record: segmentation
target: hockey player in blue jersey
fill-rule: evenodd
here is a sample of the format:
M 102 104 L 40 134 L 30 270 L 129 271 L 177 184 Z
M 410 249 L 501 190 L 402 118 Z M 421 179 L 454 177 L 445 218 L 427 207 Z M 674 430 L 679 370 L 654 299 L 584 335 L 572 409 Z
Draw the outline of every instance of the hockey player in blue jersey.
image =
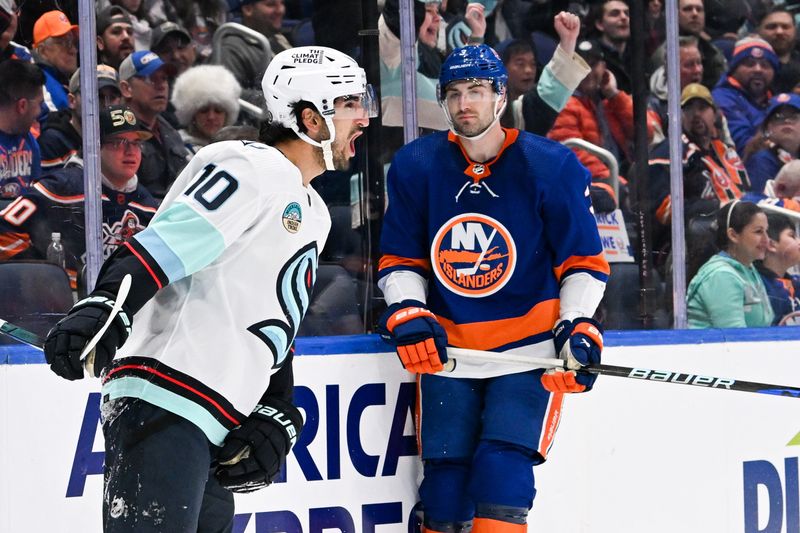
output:
M 590 175 L 570 150 L 555 142 L 498 124 L 506 104 L 506 69 L 495 52 L 486 45 L 458 48 L 444 61 L 439 82 L 439 99 L 451 129 L 418 139 L 397 151 L 388 173 L 388 206 L 382 231 L 379 283 L 389 307 L 378 322 L 383 337 L 394 346 L 406 370 L 420 374 L 417 428 L 425 474 L 419 489 L 425 532 L 523 533 L 535 493 L 533 467 L 544 461 L 560 419 L 563 394 L 591 390 L 595 377 L 580 368 L 600 361 L 603 328 L 591 318 L 602 297 L 609 270 L 603 254 L 589 198 Z M 565 358 L 568 371 L 523 371 L 506 363 L 458 364 L 451 373 L 441 372 L 447 359 L 447 346 L 518 353 L 538 357 Z
M 97 346 L 91 373 L 102 371 L 101 422 L 106 444 L 103 512 L 106 533 L 231 532 L 234 510 L 232 492 L 251 492 L 272 482 L 303 426 L 302 414 L 293 404 L 292 343 L 310 302 L 318 261 L 331 225 L 327 206 L 309 183 L 327 169 L 346 170 L 355 152 L 354 143 L 377 109 L 364 72 L 351 57 L 325 47 L 296 47 L 274 56 L 261 82 L 272 120 L 261 125 L 260 141 L 229 141 L 213 143 L 200 150 L 177 178 L 149 226 L 126 243 L 103 264 L 94 293 L 74 306 L 47 336 L 44 354 L 53 371 L 66 379 L 81 379 L 84 373 L 81 351 L 108 320 L 123 278 L 132 276 L 130 295 Z

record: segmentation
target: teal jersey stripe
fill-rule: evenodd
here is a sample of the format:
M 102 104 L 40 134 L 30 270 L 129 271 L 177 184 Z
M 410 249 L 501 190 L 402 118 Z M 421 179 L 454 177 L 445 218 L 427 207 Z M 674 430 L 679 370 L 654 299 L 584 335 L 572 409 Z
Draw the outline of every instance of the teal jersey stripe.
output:
M 537 91 L 542 100 L 546 103 L 553 109 L 559 112 L 564 109 L 567 101 L 572 94 L 572 91 L 568 90 L 566 86 L 557 79 L 549 68 L 545 68 L 537 85 Z
M 225 247 L 223 236 L 211 223 L 186 204 L 178 203 L 172 205 L 162 213 L 143 231 L 134 236 L 158 263 L 169 279 L 171 283 L 200 270 L 215 260 L 223 251 Z
M 178 257 L 163 241 L 151 226 L 146 228 L 133 237 L 136 240 L 144 247 L 157 263 L 168 278 L 170 283 L 172 283 L 186 276 L 184 265 Z
M 188 399 L 160 387 L 152 382 L 136 377 L 128 376 L 113 380 L 102 387 L 102 396 L 111 399 L 126 397 L 138 398 L 169 411 L 190 421 L 200 428 L 205 434 L 211 443 L 221 447 L 229 431 L 221 424 L 204 408 Z

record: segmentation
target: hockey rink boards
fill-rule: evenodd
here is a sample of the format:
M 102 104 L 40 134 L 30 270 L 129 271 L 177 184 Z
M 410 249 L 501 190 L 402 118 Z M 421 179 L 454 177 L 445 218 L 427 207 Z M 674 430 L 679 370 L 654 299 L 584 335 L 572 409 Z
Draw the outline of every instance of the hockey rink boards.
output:
M 569 396 L 548 462 L 535 470 L 538 493 L 529 517 L 529 531 L 555 533 L 800 533 L 800 399 L 601 376 L 591 394 Z M 374 335 L 344 338 L 299 340 L 295 372 L 295 401 L 307 418 L 303 433 L 288 459 L 283 479 L 254 494 L 236 495 L 235 533 L 297 532 L 397 533 L 413 531 L 412 514 L 420 472 L 413 427 L 414 381 Z M 0 532 L 101 532 L 102 436 L 99 427 L 99 381 L 68 382 L 53 376 L 35 349 L 0 345 L 0 494 Z M 609 332 L 602 362 L 800 386 L 800 328 L 718 332 Z

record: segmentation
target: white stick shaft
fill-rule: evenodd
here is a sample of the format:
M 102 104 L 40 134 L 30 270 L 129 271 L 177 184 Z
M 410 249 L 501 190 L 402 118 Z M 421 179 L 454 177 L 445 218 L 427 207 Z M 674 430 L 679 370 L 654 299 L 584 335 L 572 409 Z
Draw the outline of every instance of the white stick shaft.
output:
M 517 364 L 529 367 L 532 369 L 541 368 L 564 368 L 564 361 L 560 359 L 550 358 L 540 358 L 509 352 L 495 352 L 452 347 L 447 347 L 448 358 L 458 360 L 480 362 L 507 363 Z
M 80 357 L 83 364 L 86 375 L 90 377 L 96 377 L 93 372 L 94 360 L 94 348 L 110 326 L 121 309 L 130 289 L 132 279 L 130 274 L 126 274 L 123 278 L 114 303 L 107 320 L 103 326 L 89 342 L 83 350 Z

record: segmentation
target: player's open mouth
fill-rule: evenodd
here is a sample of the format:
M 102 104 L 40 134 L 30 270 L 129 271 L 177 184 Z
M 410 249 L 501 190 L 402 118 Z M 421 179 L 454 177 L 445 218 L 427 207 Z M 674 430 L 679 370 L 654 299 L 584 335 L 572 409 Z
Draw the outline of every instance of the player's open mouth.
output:
M 358 130 L 350 139 L 349 145 L 351 153 L 355 156 L 355 139 L 362 135 L 363 131 Z

